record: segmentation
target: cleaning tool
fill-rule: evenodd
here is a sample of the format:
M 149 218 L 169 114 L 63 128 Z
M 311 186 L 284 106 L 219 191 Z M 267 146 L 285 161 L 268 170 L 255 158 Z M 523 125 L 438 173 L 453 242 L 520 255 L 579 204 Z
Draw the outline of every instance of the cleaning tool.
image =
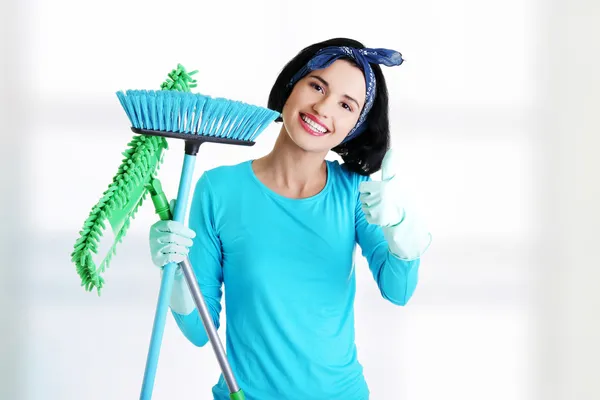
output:
M 185 151 L 176 202 L 172 220 L 183 222 L 186 213 L 196 159 L 201 144 L 208 142 L 249 146 L 254 145 L 256 139 L 270 123 L 280 116 L 278 112 L 262 107 L 223 98 L 216 98 L 187 91 L 159 90 L 129 90 L 116 93 L 131 123 L 131 130 L 140 136 L 183 139 L 185 143 Z M 171 291 L 175 272 L 178 265 L 174 263 L 169 263 L 163 267 L 163 272 L 142 388 L 141 399 L 145 400 L 151 397 Z M 231 399 L 244 399 L 243 391 L 238 387 L 227 361 L 226 356 L 210 317 L 189 260 L 179 263 L 216 355 L 229 388 Z M 161 206 L 163 215 L 168 204 L 159 191 L 160 187 L 154 187 L 155 207 Z
M 75 243 L 71 258 L 81 279 L 81 284 L 88 292 L 96 288 L 99 296 L 105 282 L 102 276 L 116 252 L 116 247 L 123 239 L 138 209 L 147 197 L 149 186 L 152 182 L 163 160 L 164 152 L 169 148 L 165 137 L 153 136 L 135 135 L 128 145 L 128 149 L 121 154 L 125 157 L 108 187 L 98 202 L 91 210 Z M 162 90 L 189 91 L 196 86 L 196 82 L 192 77 L 197 71 L 187 72 L 181 64 L 169 73 L 167 79 L 160 86 Z

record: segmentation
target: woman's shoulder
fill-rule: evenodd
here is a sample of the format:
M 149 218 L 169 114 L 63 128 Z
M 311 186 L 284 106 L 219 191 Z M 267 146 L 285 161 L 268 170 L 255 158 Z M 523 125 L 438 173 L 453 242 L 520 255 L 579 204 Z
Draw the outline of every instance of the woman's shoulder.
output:
M 234 164 L 229 164 L 221 165 L 208 169 L 203 173 L 206 174 L 210 177 L 221 178 L 238 176 L 246 172 L 246 169 L 251 161 L 252 160 L 247 160 Z
M 240 182 L 248 177 L 248 167 L 251 160 L 247 160 L 239 163 L 227 165 L 222 165 L 205 170 L 200 177 L 197 184 L 202 187 L 209 187 L 211 191 L 216 191 L 229 190 L 236 187 Z
M 347 168 L 347 167 L 344 163 L 340 163 L 339 160 L 327 161 L 329 165 L 329 169 L 341 184 L 347 184 L 356 188 L 361 182 L 369 179 L 369 176 L 362 175 L 358 173 Z

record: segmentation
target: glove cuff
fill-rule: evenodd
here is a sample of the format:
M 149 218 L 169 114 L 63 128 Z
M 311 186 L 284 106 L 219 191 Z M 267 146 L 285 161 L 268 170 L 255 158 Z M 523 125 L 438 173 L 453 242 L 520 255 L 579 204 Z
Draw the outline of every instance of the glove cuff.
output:
M 190 292 L 184 275 L 180 267 L 178 266 L 175 272 L 173 283 L 171 296 L 169 305 L 172 311 L 185 316 L 190 314 L 197 308 Z M 163 272 L 161 269 L 161 278 Z

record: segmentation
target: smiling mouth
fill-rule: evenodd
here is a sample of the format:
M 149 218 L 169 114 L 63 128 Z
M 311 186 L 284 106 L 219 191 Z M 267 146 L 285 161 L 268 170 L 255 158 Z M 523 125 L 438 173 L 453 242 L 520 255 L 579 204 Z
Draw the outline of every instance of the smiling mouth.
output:
M 316 136 L 322 136 L 330 132 L 328 129 L 322 125 L 316 122 L 303 113 L 300 113 L 300 119 L 301 123 L 305 130 L 312 134 Z

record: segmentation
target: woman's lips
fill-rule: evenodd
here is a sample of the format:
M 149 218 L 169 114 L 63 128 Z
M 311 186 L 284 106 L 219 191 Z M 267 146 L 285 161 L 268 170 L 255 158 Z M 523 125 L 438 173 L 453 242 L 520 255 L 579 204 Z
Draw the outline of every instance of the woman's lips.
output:
M 323 136 L 330 132 L 327 128 L 317 121 L 315 117 L 307 114 L 299 113 L 299 120 L 303 128 L 309 133 L 314 136 Z M 309 122 L 305 121 L 308 120 Z

